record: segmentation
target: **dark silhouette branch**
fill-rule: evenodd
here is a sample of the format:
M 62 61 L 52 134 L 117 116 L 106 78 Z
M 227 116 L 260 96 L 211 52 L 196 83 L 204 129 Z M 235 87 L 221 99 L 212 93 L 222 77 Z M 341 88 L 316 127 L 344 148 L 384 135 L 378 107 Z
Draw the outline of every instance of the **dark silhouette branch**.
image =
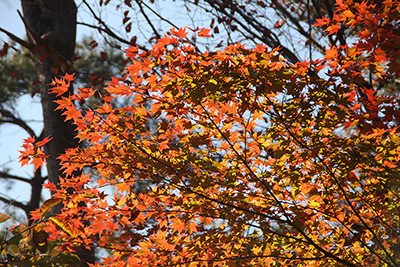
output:
M 0 201 L 4 202 L 5 204 L 10 205 L 23 209 L 25 211 L 26 211 L 27 205 L 24 204 L 20 202 L 15 200 L 16 199 L 10 199 L 0 196 Z
M 100 31 L 105 33 L 111 37 L 114 38 L 120 42 L 128 45 L 132 45 L 130 42 L 119 36 L 107 26 L 107 24 L 99 17 L 97 15 L 90 6 L 85 0 L 83 0 L 83 2 L 87 7 L 93 16 L 99 23 L 99 24 L 103 26 L 104 27 L 96 26 L 82 22 L 77 22 L 77 24 L 82 25 L 99 30 Z M 147 52 L 148 50 L 147 48 L 138 45 L 139 48 Z
M 11 179 L 27 183 L 31 184 L 32 182 L 32 180 L 27 178 L 21 177 L 16 175 L 8 174 L 10 173 L 0 171 L 0 178 Z
M 20 127 L 26 131 L 29 135 L 31 137 L 36 137 L 36 135 L 32 128 L 24 121 L 21 119 L 16 117 L 11 111 L 0 108 L 0 115 L 4 118 L 0 119 L 0 124 L 3 123 L 7 123 L 14 124 Z
M 158 39 L 162 38 L 161 37 L 160 35 L 151 21 L 147 15 L 144 11 L 142 6 L 141 1 L 137 0 L 136 1 L 140 9 L 140 11 L 145 19 L 146 19 L 147 23 L 149 24 L 153 31 L 153 32 L 157 38 Z
M 175 28 L 178 29 L 179 27 L 177 26 L 169 20 L 168 20 L 163 17 L 158 13 L 154 10 L 148 5 L 145 2 L 141 1 L 139 2 L 148 9 L 161 20 L 169 24 Z
M 282 55 L 292 63 L 295 63 L 299 61 L 298 57 L 289 49 L 281 44 L 278 37 L 269 29 L 255 20 L 253 16 L 245 14 L 243 11 L 238 8 L 234 10 L 242 17 L 244 21 L 241 20 L 231 15 L 231 13 L 228 13 L 227 9 L 221 9 L 217 3 L 217 2 L 210 0 L 205 0 L 205 2 L 209 4 L 213 9 L 223 14 L 229 18 L 236 23 L 247 32 L 252 35 L 253 38 L 257 39 L 262 42 L 273 48 L 279 48 Z M 247 23 L 255 30 L 253 30 L 243 22 Z M 191 2 L 192 4 L 196 5 L 196 2 Z M 202 8 L 208 11 L 204 6 Z M 202 6 L 198 5 L 197 6 L 201 7 Z
M 38 45 L 40 42 L 40 36 L 38 36 L 38 34 L 31 30 L 31 29 L 27 23 L 19 10 L 17 10 L 18 14 L 20 17 L 25 27 L 27 33 L 30 37 L 30 38 L 33 42 L 34 45 Z
M 39 208 L 40 204 L 43 186 L 43 184 L 45 180 L 46 179 L 42 177 L 42 173 L 41 168 L 39 168 L 34 172 L 34 176 L 31 180 L 31 197 L 29 202 L 27 205 L 26 216 L 27 214 L 28 221 L 31 225 L 32 221 L 31 218 L 30 211 L 32 211 Z
M 323 46 L 316 41 L 311 35 L 309 32 L 308 32 L 300 25 L 299 20 L 292 16 L 292 14 L 285 8 L 279 3 L 275 0 L 273 0 L 274 5 L 276 6 L 279 11 L 283 13 L 283 15 L 291 21 L 296 27 L 298 32 L 311 41 L 314 46 L 321 52 L 324 52 L 324 50 Z
M 34 49 L 34 45 L 25 41 L 21 39 L 15 35 L 9 32 L 1 27 L 0 28 L 0 32 L 2 32 L 6 34 L 9 38 L 17 43 L 31 51 L 32 50 Z

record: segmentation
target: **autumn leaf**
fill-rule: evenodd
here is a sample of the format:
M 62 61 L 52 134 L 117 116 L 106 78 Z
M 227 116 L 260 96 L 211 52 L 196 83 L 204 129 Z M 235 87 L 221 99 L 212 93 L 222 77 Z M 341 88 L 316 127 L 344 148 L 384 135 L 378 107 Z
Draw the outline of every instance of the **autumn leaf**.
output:
M 131 0 L 124 0 L 125 5 L 130 6 L 128 7 L 132 7 Z
M 70 74 L 66 73 L 63 78 L 68 82 L 72 81 L 76 78 L 74 78 L 74 74 Z
M 101 57 L 103 61 L 106 61 L 108 58 L 107 54 L 104 52 L 100 52 Z
M 63 95 L 65 93 L 69 90 L 69 83 L 66 83 L 64 79 L 59 79 L 55 78 L 55 80 L 49 85 L 55 86 L 51 88 L 49 92 L 52 93 L 57 93 L 57 96 Z M 70 77 L 69 77 L 67 78 L 72 78 Z
M 50 55 L 50 53 L 44 53 L 39 57 L 41 58 L 39 58 L 41 62 L 44 62 Z
M 14 71 L 11 76 L 12 80 L 13 79 L 17 76 L 18 72 L 19 71 Z
M 42 226 L 39 224 L 33 228 L 32 239 L 32 241 L 34 245 L 41 253 L 45 253 L 47 251 L 48 247 L 48 240 L 49 234 L 43 230 Z
M 316 26 L 320 27 L 328 25 L 330 21 L 330 19 L 326 17 L 322 18 L 316 18 L 316 23 L 313 25 Z
M 198 36 L 201 37 L 211 37 L 210 33 L 209 35 L 210 29 L 202 29 L 198 32 Z
M 170 30 L 171 34 L 179 38 L 186 38 L 186 37 L 188 33 L 187 31 L 186 33 L 186 27 L 184 28 L 180 28 L 177 32 L 175 28 L 173 28 Z M 206 33 L 208 33 L 207 29 L 202 32 L 206 31 Z M 199 33 L 200 35 L 200 32 Z
M 45 154 L 41 147 L 50 141 L 51 141 L 52 138 L 48 137 L 44 138 L 42 141 L 36 142 L 36 140 L 33 136 L 23 140 L 24 144 L 21 146 L 25 149 L 19 152 L 22 154 L 19 157 L 19 162 L 20 160 L 22 166 L 29 164 L 33 164 L 35 169 L 35 172 L 38 168 L 42 168 L 44 163 L 46 163 L 46 160 L 49 156 Z
M 12 217 L 10 215 L 3 213 L 1 213 L 0 216 L 0 223 L 2 223 L 10 219 Z
M 62 230 L 62 231 L 70 236 L 74 237 L 75 235 L 74 231 L 70 224 L 67 222 L 65 222 L 61 221 L 54 217 L 49 217 L 49 220 Z
M 70 149 L 57 157 L 69 179 L 60 179 L 60 184 L 45 186 L 54 191 L 54 198 L 45 202 L 37 213 L 42 215 L 62 200 L 63 212 L 47 220 L 50 237 L 63 238 L 66 251 L 73 251 L 78 242 L 93 244 L 110 252 L 110 256 L 99 263 L 108 266 L 151 266 L 163 265 L 264 266 L 272 264 L 286 266 L 398 266 L 399 222 L 395 215 L 399 208 L 398 187 L 400 131 L 398 126 L 400 98 L 397 94 L 386 95 L 376 89 L 395 82 L 398 76 L 394 65 L 400 57 L 388 44 L 389 26 L 382 25 L 383 21 L 397 22 L 400 16 L 388 1 L 381 2 L 387 9 L 376 9 L 375 4 L 338 1 L 328 18 L 317 19 L 315 31 L 328 32 L 332 41 L 330 48 L 320 47 L 318 58 L 295 63 L 283 59 L 284 48 L 271 49 L 265 45 L 231 44 L 220 50 L 203 52 L 188 44 L 186 28 L 172 29 L 149 50 L 141 53 L 135 46 L 126 50 L 133 63 L 126 68 L 126 79 L 112 78 L 105 90 L 95 94 L 99 101 L 91 103 L 89 110 L 83 110 L 75 103 L 95 95 L 92 89 L 80 88 L 77 94 L 66 95 L 55 101 L 69 119 L 73 119 L 81 147 Z M 21 163 L 42 164 L 45 157 L 40 144 L 32 138 L 24 141 Z M 345 43 L 351 28 L 367 27 L 373 34 L 364 33 Z M 54 92 L 60 95 L 67 91 L 66 80 L 56 80 Z M 195 28 L 198 36 L 209 37 L 209 30 Z M 121 97 L 130 101 L 121 106 L 112 101 Z M 83 170 L 87 171 L 85 175 L 73 175 Z M 221 12 L 228 7 L 220 5 Z M 275 28 L 283 27 L 282 21 Z M 316 43 L 310 40 L 310 48 Z M 338 36 L 340 29 L 346 30 Z
M 58 204 L 62 202 L 62 199 L 60 198 L 52 198 L 45 201 L 40 208 L 39 214 L 43 215 L 51 210 L 51 208 Z
M 126 32 L 130 33 L 129 32 L 131 31 L 132 26 L 132 22 L 129 22 L 125 27 Z
M 331 49 L 326 50 L 326 53 L 325 58 L 329 60 L 332 60 L 337 59 L 338 53 L 338 49 L 336 47 L 332 47 Z

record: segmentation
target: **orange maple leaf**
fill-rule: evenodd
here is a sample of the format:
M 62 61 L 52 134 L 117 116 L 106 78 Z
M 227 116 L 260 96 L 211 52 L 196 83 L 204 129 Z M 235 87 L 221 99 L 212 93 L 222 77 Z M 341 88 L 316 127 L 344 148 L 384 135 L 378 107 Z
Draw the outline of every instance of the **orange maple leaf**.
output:
M 209 35 L 210 29 L 202 29 L 198 32 L 198 36 L 201 37 L 211 37 L 210 33 Z

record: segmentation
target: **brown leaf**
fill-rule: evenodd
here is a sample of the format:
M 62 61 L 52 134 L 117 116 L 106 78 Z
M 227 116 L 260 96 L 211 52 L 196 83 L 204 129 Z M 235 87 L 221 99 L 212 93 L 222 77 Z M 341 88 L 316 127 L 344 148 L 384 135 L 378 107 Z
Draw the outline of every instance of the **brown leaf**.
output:
M 40 90 L 40 88 L 37 88 L 36 90 L 31 93 L 31 97 L 33 98 Z M 38 82 L 37 80 L 36 82 Z M 40 82 L 39 81 L 39 83 L 40 83 Z
M 57 74 L 59 69 L 59 65 L 58 64 L 54 66 L 51 68 L 51 73 L 55 75 Z
M 125 28 L 127 33 L 128 32 L 129 33 L 131 31 L 132 23 L 131 21 Z
M 0 223 L 4 222 L 10 219 L 12 217 L 10 215 L 3 213 L 1 213 L 0 216 Z
M 46 60 L 49 56 L 51 54 L 47 53 L 45 53 L 40 56 L 40 61 L 42 62 Z
M 98 46 L 98 43 L 94 40 L 90 42 L 91 48 L 93 49 Z
M 42 227 L 40 227 L 39 225 L 33 228 L 32 241 L 37 249 L 42 253 L 45 253 L 47 250 L 47 240 L 49 236 L 49 235 L 47 232 L 43 231 Z
M 103 61 L 107 60 L 108 57 L 106 53 L 104 52 L 100 52 L 101 57 L 103 60 Z
M 14 79 L 18 73 L 18 71 L 14 71 L 11 76 L 12 79 Z
M 131 19 L 129 18 L 131 17 L 125 17 L 123 20 L 123 24 L 124 24 Z
M 133 36 L 130 41 L 130 44 L 133 46 L 135 46 L 137 41 L 137 36 Z
M 131 0 L 126 0 L 124 1 L 127 6 L 132 7 Z
M 42 46 L 37 46 L 34 51 L 36 52 L 34 53 L 37 53 L 44 49 L 46 47 Z

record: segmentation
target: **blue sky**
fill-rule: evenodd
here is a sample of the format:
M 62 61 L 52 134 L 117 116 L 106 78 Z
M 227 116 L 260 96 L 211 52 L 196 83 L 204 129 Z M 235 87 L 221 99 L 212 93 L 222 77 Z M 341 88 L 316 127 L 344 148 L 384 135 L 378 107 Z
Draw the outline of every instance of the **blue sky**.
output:
M 17 160 L 23 139 L 28 137 L 25 131 L 16 126 L 8 125 L 4 125 L 0 127 L 0 169 L 1 171 L 4 167 L 13 169 L 10 173 L 29 178 L 32 173 L 33 167 L 26 167 L 20 168 L 20 165 Z M 21 10 L 20 1 L 10 0 L 0 0 L 0 27 L 1 27 L 21 38 L 25 36 L 23 24 L 18 15 L 17 8 Z M 40 133 L 42 122 L 41 124 L 42 117 L 40 103 L 38 98 L 33 99 L 29 96 L 24 96 L 18 103 L 17 107 L 15 107 L 21 118 L 30 121 L 30 126 Z M 4 193 L 11 198 L 17 198 L 18 201 L 25 201 L 29 200 L 30 194 L 30 186 L 22 183 L 17 183 L 13 185 L 12 190 L 6 191 L 7 182 L 0 182 L 0 194 L 4 196 Z M 0 34 L 0 42 L 2 47 L 4 41 L 9 40 L 5 34 Z M 0 212 L 2 211 L 2 207 L 0 205 Z

